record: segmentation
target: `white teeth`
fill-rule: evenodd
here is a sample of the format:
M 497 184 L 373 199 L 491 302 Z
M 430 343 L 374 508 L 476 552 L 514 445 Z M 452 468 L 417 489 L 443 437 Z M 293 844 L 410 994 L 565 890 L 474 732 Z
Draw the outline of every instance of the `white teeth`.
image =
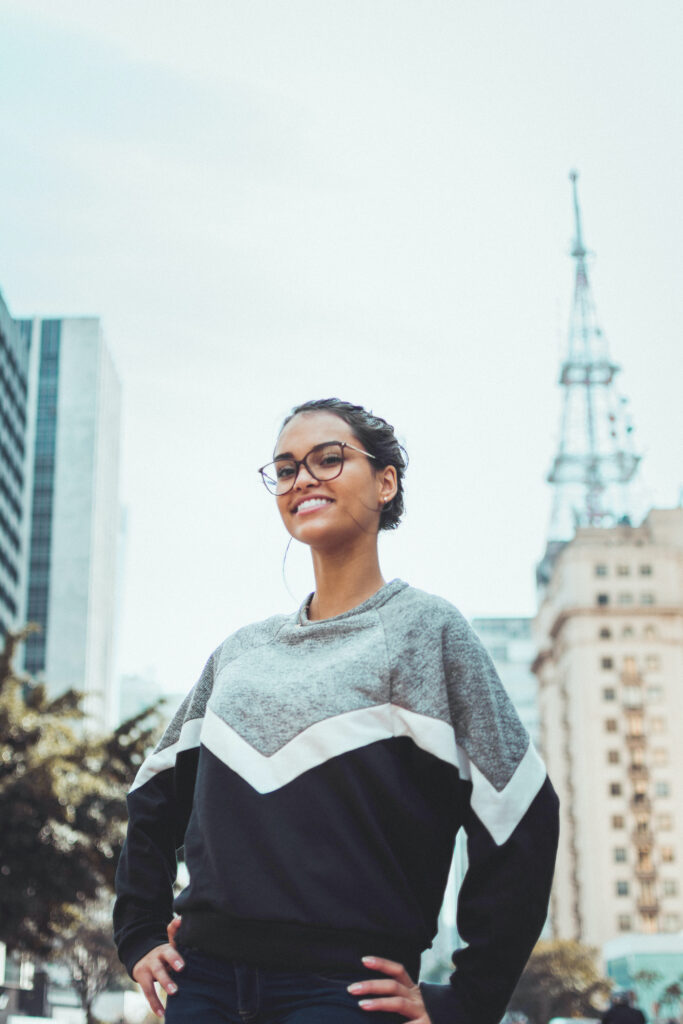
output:
M 297 507 L 297 511 L 308 508 L 319 507 L 326 504 L 331 503 L 331 499 L 325 499 L 317 498 L 315 499 L 308 499 L 300 503 Z

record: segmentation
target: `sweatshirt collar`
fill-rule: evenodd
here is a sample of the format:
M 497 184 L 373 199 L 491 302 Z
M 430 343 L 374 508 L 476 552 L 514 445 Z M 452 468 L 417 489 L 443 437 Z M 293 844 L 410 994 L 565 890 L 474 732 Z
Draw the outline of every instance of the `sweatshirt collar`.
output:
M 313 592 L 308 595 L 301 605 L 296 617 L 297 624 L 301 626 L 317 626 L 342 621 L 379 607 L 409 585 L 399 578 L 395 578 L 384 585 L 366 600 L 360 604 L 336 616 L 319 620 L 311 620 L 308 615 L 308 609 L 313 596 Z

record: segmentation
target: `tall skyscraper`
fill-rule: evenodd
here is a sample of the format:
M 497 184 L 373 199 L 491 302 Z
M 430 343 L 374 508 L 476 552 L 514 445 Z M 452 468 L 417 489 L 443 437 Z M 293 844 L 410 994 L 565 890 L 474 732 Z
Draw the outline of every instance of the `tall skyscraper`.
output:
M 543 750 L 561 802 L 561 836 L 550 912 L 554 935 L 601 946 L 621 932 L 671 932 L 683 929 L 683 897 L 680 865 L 683 859 L 683 709 L 681 694 L 683 663 L 683 508 L 652 510 L 641 526 L 582 527 L 557 557 L 535 621 L 539 653 L 534 666 L 539 679 Z
M 97 318 L 68 318 L 25 321 L 22 328 L 30 340 L 29 380 L 30 468 L 31 480 L 28 585 L 25 619 L 39 624 L 42 630 L 28 639 L 24 665 L 31 674 L 44 679 L 53 694 L 70 687 L 85 691 L 85 708 L 93 724 L 110 724 L 116 719 L 112 680 L 119 516 L 119 476 L 120 384 Z
M 26 506 L 27 487 L 27 411 L 29 347 L 25 329 L 13 320 L 0 293 L 0 638 L 7 630 L 17 628 L 23 622 L 26 566 L 26 546 L 25 535 L 27 519 Z
M 540 734 L 538 695 L 538 682 L 531 668 L 536 652 L 532 632 L 532 619 L 523 617 L 497 617 L 493 618 L 476 618 L 472 620 L 472 625 L 491 657 L 503 684 L 534 744 L 539 746 Z

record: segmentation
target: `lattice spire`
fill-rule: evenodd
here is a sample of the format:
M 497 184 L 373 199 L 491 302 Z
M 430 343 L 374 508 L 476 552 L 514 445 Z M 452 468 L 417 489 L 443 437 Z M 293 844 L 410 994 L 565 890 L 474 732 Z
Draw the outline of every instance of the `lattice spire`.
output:
M 610 360 L 606 339 L 599 325 L 588 277 L 587 262 L 588 251 L 584 244 L 577 188 L 578 172 L 572 171 L 569 176 L 572 183 L 575 226 L 575 238 L 571 254 L 575 261 L 575 284 L 566 355 L 561 367 L 559 382 L 563 391 L 561 425 L 559 446 L 547 478 L 555 489 L 546 556 L 572 536 L 577 526 L 610 526 L 629 515 L 630 510 L 627 486 L 635 474 L 641 457 L 633 453 L 632 440 L 633 428 L 627 412 L 627 400 L 618 395 L 614 379 L 620 368 Z M 545 558 L 539 567 L 539 582 L 543 582 Z

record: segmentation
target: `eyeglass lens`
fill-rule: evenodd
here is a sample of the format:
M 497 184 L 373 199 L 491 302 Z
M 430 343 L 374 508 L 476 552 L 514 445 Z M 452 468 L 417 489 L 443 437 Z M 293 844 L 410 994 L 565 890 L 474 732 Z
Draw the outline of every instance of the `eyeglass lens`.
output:
M 333 479 L 341 473 L 343 462 L 343 449 L 340 443 L 330 443 L 313 449 L 301 461 L 316 480 L 321 481 Z M 275 494 L 283 494 L 292 489 L 297 476 L 299 465 L 295 459 L 279 459 L 264 468 L 263 473 L 264 479 L 269 490 Z

